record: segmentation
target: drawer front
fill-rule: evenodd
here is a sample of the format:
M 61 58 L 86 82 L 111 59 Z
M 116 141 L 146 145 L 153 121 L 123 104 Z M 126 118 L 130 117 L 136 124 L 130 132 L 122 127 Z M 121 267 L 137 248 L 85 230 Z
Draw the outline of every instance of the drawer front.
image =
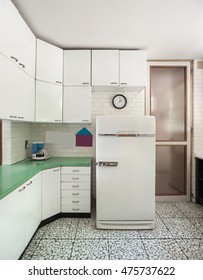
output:
M 90 205 L 73 206 L 71 206 L 73 205 L 61 205 L 61 212 L 64 213 L 90 213 Z
M 61 198 L 90 198 L 90 190 L 61 190 Z
M 90 182 L 90 175 L 82 175 L 74 174 L 68 175 L 62 174 L 61 177 L 61 181 L 76 182 L 83 181 Z
M 75 175 L 80 174 L 90 174 L 91 172 L 91 168 L 89 167 L 62 167 L 61 170 L 61 174 L 75 174 L 73 175 L 77 174 Z
M 78 207 L 84 205 L 89 205 L 90 203 L 90 198 L 87 197 L 83 198 L 74 197 L 72 198 L 61 198 L 61 205 L 71 205 L 73 207 Z
M 63 189 L 72 190 L 85 189 L 89 190 L 90 188 L 90 182 L 86 181 L 88 182 L 61 182 L 61 187 L 62 191 Z

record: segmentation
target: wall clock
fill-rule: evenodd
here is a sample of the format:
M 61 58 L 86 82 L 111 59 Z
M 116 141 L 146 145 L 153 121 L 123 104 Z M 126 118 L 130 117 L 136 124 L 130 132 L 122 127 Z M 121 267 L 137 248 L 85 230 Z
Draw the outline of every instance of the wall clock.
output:
M 117 109 L 122 109 L 126 106 L 127 102 L 127 100 L 125 96 L 121 94 L 118 94 L 113 97 L 112 102 L 113 106 Z

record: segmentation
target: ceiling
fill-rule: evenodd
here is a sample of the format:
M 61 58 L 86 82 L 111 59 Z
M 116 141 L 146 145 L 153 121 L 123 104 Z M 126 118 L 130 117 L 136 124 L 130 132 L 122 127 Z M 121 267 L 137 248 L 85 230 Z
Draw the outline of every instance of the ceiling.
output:
M 11 0 L 15 5 L 36 36 L 41 39 L 51 43 L 64 49 L 73 48 L 124 48 L 143 49 L 147 50 L 148 55 L 148 59 L 188 59 L 203 58 L 203 0 L 27 0 Z

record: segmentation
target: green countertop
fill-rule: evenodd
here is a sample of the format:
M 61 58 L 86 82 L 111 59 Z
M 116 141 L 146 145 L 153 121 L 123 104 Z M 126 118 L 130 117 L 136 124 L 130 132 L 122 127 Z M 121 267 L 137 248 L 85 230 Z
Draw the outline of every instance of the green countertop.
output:
M 42 161 L 24 160 L 15 164 L 9 165 L 5 165 L 0 167 L 0 199 L 1 199 L 10 193 L 22 184 L 24 183 L 36 174 L 41 171 L 47 169 L 62 166 L 91 166 L 92 161 L 92 157 L 51 157 L 50 159 Z

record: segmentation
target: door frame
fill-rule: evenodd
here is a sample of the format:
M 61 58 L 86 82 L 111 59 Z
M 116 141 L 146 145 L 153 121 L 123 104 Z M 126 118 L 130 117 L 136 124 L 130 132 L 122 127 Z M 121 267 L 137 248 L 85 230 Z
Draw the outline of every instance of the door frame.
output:
M 191 98 L 191 94 L 192 90 L 191 85 L 191 77 L 192 79 L 191 70 L 191 61 L 188 60 L 184 61 L 150 61 L 149 59 L 147 67 L 148 77 L 148 81 L 146 89 L 146 114 L 150 116 L 150 93 L 151 83 L 150 68 L 154 66 L 161 67 L 186 67 L 186 82 L 185 80 L 186 88 L 186 141 L 179 141 L 171 143 L 171 142 L 160 141 L 156 141 L 156 146 L 165 145 L 184 145 L 187 147 L 186 158 L 186 195 L 176 195 L 160 196 L 156 196 L 156 201 L 191 201 L 191 134 L 192 122 L 191 115 L 192 117 Z

